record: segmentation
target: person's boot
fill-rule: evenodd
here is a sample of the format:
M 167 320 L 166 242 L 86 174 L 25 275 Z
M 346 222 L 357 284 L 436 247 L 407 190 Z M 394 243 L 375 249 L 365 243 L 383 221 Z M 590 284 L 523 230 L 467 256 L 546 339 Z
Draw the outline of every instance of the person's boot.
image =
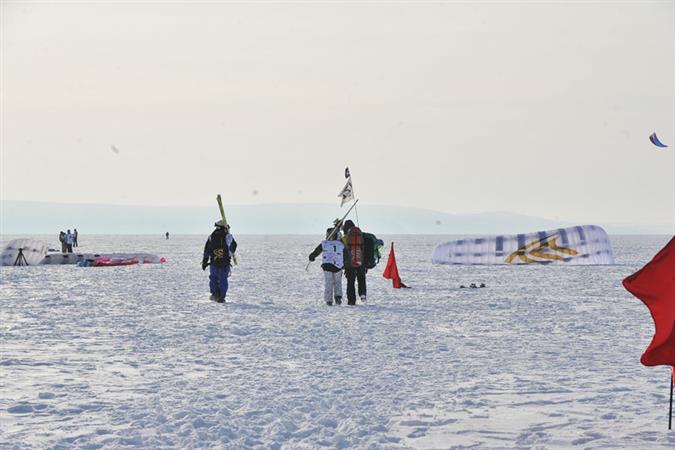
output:
M 366 295 L 362 295 L 361 294 L 360 299 L 362 303 L 366 303 Z
M 329 306 L 332 306 L 333 305 L 333 301 L 332 300 L 328 300 L 327 302 L 326 300 L 326 304 Z
M 340 305 L 342 304 L 342 300 L 341 297 L 335 297 L 335 303 L 336 305 Z

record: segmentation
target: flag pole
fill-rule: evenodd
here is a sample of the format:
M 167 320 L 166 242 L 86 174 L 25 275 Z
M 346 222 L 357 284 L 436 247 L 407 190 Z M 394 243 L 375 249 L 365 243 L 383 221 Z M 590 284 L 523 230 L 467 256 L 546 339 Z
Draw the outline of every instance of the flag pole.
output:
M 356 208 L 355 211 L 356 219 L 358 228 L 359 226 L 360 228 L 360 223 L 358 213 L 358 208 Z M 352 194 L 355 198 L 356 197 L 355 192 L 353 188 L 353 182 L 352 185 Z M 350 173 L 349 179 L 351 182 L 351 175 Z
M 675 375 L 675 367 L 671 367 L 670 386 L 670 396 L 669 417 L 669 422 L 668 429 L 671 430 L 672 428 L 672 420 L 673 398 L 673 378 Z
M 361 227 L 360 226 L 360 223 L 358 214 L 358 210 L 356 207 L 355 212 L 357 222 L 357 226 Z
M 353 183 L 352 181 L 351 174 L 348 167 L 346 167 L 345 170 L 345 176 L 348 180 L 348 184 L 350 185 L 352 198 L 356 198 L 355 191 L 353 188 Z M 357 226 L 360 227 L 360 223 L 358 213 L 358 208 L 356 208 L 355 211 Z
M 330 240 L 339 230 L 340 226 L 347 216 L 356 205 L 356 204 L 359 200 L 360 199 L 356 199 L 352 205 L 342 218 L 335 225 L 332 232 L 330 234 L 326 239 L 326 240 Z M 309 261 L 306 266 L 305 270 L 307 271 L 312 261 Z

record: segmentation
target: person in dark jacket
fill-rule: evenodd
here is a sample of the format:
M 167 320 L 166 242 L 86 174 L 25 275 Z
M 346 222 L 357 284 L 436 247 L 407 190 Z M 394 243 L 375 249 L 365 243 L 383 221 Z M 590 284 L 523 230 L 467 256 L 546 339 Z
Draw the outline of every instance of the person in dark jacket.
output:
M 67 252 L 66 237 L 66 233 L 62 231 L 60 231 L 59 236 L 59 240 L 61 244 L 61 251 L 62 253 L 66 253 Z
M 356 305 L 356 300 L 355 280 L 358 282 L 358 292 L 361 302 L 366 303 L 366 269 L 363 263 L 363 257 L 364 249 L 362 232 L 351 220 L 347 220 L 343 226 L 344 235 L 342 239 L 350 256 L 345 267 L 345 273 L 347 280 L 347 297 L 349 305 Z
M 228 278 L 231 272 L 231 259 L 237 249 L 237 244 L 233 237 L 229 232 L 229 226 L 221 220 L 214 224 L 216 228 L 211 234 L 207 240 L 204 249 L 202 264 L 202 269 L 206 271 L 206 267 L 210 265 L 209 285 L 211 294 L 211 300 L 223 303 L 225 299 L 229 285 Z
M 333 305 L 334 300 L 336 305 L 341 305 L 342 301 L 342 285 L 341 283 L 342 273 L 348 254 L 345 250 L 344 245 L 339 236 L 339 225 L 337 230 L 334 228 L 328 228 L 326 232 L 326 239 L 319 244 L 313 252 L 309 256 L 309 261 L 314 261 L 319 254 L 322 254 L 322 267 L 324 274 L 324 300 L 328 306 Z

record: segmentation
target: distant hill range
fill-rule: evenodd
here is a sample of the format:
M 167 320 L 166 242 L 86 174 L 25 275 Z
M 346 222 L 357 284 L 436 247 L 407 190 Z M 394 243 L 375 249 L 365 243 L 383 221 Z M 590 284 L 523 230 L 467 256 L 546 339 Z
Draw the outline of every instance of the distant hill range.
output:
M 77 228 L 81 233 L 102 234 L 162 234 L 167 231 L 173 234 L 203 234 L 211 231 L 214 221 L 219 220 L 219 213 L 214 201 L 214 207 L 173 207 L 129 206 L 11 201 L 0 201 L 0 234 L 40 234 L 57 233 L 61 230 Z M 562 221 L 502 212 L 490 212 L 475 214 L 451 214 L 425 209 L 358 204 L 358 220 L 364 229 L 379 234 L 509 234 L 542 230 L 580 224 L 593 223 L 586 221 Z M 322 204 L 225 205 L 227 215 L 234 232 L 241 234 L 322 234 L 332 221 L 345 213 L 348 208 Z M 609 234 L 671 234 L 675 227 L 671 224 L 649 225 L 622 225 L 594 223 L 603 227 Z M 355 221 L 356 215 L 353 211 L 349 217 Z

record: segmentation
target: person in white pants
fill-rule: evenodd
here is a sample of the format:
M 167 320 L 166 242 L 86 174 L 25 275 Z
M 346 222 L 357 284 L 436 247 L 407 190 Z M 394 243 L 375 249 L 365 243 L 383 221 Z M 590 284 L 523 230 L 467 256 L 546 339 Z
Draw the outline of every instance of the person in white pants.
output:
M 340 305 L 342 297 L 342 282 L 343 271 L 332 272 L 328 270 L 324 270 L 324 300 L 328 306 L 332 306 L 334 300 L 336 305 Z
M 333 305 L 333 301 L 337 305 L 342 304 L 342 283 L 341 283 L 344 265 L 344 261 L 346 257 L 346 250 L 337 232 L 332 237 L 333 227 L 326 230 L 326 240 L 322 241 L 309 256 L 309 261 L 314 261 L 319 254 L 322 254 L 322 268 L 324 272 L 324 300 L 328 306 Z

